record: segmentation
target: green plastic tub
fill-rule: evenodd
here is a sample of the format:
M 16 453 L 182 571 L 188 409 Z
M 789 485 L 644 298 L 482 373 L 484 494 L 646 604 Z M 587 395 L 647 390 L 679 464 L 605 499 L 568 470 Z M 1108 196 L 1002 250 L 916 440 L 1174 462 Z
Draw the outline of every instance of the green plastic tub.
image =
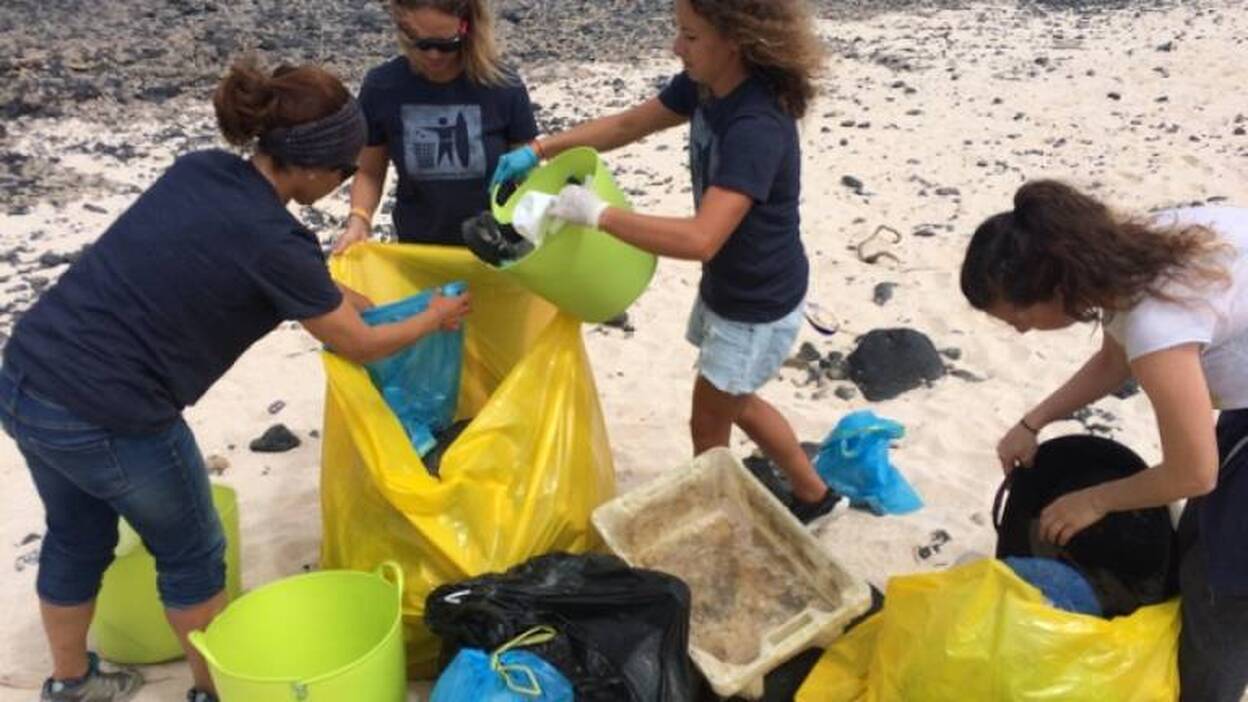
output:
M 119 528 L 119 540 L 114 560 L 106 572 L 97 600 L 90 633 L 96 651 L 110 661 L 126 664 L 151 664 L 180 658 L 185 654 L 167 619 L 157 591 L 155 561 L 134 530 L 123 519 Z M 213 500 L 226 536 L 226 589 L 229 599 L 235 599 L 241 592 L 239 524 L 236 492 L 225 485 L 212 485 Z
M 547 237 L 539 247 L 521 259 L 504 266 L 500 270 L 516 279 L 520 284 L 576 317 L 591 323 L 603 322 L 626 310 L 648 286 L 656 267 L 656 257 L 597 229 L 569 224 Z M 577 148 L 565 152 L 533 171 L 518 189 L 502 204 L 492 197 L 493 214 L 498 223 L 511 224 L 514 207 L 527 192 L 534 190 L 555 195 L 573 178 L 590 188 L 611 205 L 631 210 L 629 202 L 616 185 L 610 172 L 593 148 Z
M 191 632 L 190 641 L 207 661 L 221 702 L 404 702 L 406 694 L 405 662 L 401 610 L 403 579 L 401 567 L 389 561 L 372 572 L 330 570 L 286 578 L 251 591 L 228 606 L 203 632 Z

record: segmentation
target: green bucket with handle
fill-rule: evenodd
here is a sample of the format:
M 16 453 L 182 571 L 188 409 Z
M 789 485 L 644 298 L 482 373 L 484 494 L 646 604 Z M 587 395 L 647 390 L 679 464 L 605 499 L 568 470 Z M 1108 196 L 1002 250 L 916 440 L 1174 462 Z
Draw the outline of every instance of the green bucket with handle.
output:
M 155 560 L 146 549 L 137 533 L 122 519 L 114 560 L 105 573 L 101 589 L 96 600 L 96 607 L 90 631 L 95 650 L 107 660 L 125 664 L 152 664 L 176 659 L 185 655 L 182 646 L 168 622 L 157 590 Z M 239 521 L 236 492 L 230 487 L 214 484 L 212 488 L 212 499 L 224 530 L 226 541 L 226 596 L 232 600 L 241 593 Z
M 625 311 L 648 286 L 657 265 L 656 257 L 595 228 L 567 224 L 543 238 L 542 244 L 525 256 L 499 269 L 525 287 L 581 320 L 593 323 L 603 322 Z M 567 151 L 532 171 L 518 189 L 502 203 L 498 202 L 496 188 L 491 199 L 494 218 L 501 224 L 511 224 L 515 205 L 531 190 L 556 196 L 571 179 L 586 186 L 610 205 L 626 209 L 632 208 L 595 150 L 582 147 Z
M 203 630 L 190 633 L 190 642 L 206 659 L 221 702 L 402 702 L 406 699 L 405 655 L 402 624 L 403 571 L 397 563 L 385 562 L 373 572 L 333 570 L 288 577 L 249 592 L 231 604 Z

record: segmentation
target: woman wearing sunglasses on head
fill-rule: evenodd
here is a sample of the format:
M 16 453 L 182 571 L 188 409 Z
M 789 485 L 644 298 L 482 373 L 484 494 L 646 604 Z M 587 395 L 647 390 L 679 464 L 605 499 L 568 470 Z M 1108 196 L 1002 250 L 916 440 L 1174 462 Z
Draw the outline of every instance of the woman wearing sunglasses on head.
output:
M 180 156 L 20 320 L 6 346 L 0 376 L 0 423 L 21 451 L 45 508 L 47 524 L 36 587 L 54 668 L 41 693 L 43 702 L 127 700 L 143 682 L 134 671 L 103 672 L 85 644 L 95 599 L 117 543 L 119 515 L 126 518 L 155 557 L 158 589 L 172 626 L 182 640 L 194 677 L 191 702 L 215 701 L 212 682 L 201 658 L 186 642 L 188 632 L 205 627 L 225 605 L 225 539 L 213 505 L 204 462 L 181 410 L 199 399 L 251 345 L 285 320 L 298 320 L 315 337 L 358 363 L 384 357 L 439 329 L 455 327 L 467 309 L 467 298 L 435 298 L 426 313 L 391 325 L 367 327 L 357 312 L 369 302 L 331 280 L 318 240 L 287 211 L 289 200 L 308 205 L 337 189 L 352 172 L 365 138 L 364 117 L 339 79 L 312 65 L 263 73 L 252 61 L 234 66 L 213 97 L 220 129 L 230 144 L 255 147 L 250 160 L 216 148 Z
M 518 76 L 502 66 L 493 32 L 493 19 L 485 0 L 389 0 L 403 54 L 373 69 L 365 76 L 359 99 L 368 124 L 368 138 L 351 191 L 351 211 L 345 231 L 333 247 L 336 253 L 368 237 L 383 190 L 388 162 L 394 163 L 398 176 L 397 199 L 392 217 L 398 238 L 402 242 L 461 245 L 461 223 L 488 207 L 487 181 L 504 151 L 535 138 L 537 131 L 527 90 Z

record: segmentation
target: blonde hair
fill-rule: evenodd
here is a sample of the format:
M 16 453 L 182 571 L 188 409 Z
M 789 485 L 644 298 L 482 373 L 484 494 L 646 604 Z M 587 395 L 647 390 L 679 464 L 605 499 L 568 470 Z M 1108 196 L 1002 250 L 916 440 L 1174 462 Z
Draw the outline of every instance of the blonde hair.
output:
M 767 82 L 774 92 L 783 111 L 798 120 L 804 116 L 817 91 L 815 80 L 823 69 L 825 54 L 822 41 L 816 33 L 813 14 L 806 0 L 689 0 L 692 10 L 712 24 L 718 32 L 739 46 L 747 68 Z
M 494 34 L 494 19 L 487 0 L 390 0 L 391 12 L 406 11 L 428 8 L 463 19 L 469 24 L 462 54 L 465 72 L 470 80 L 480 85 L 497 86 L 510 83 L 513 79 L 503 68 L 500 48 Z

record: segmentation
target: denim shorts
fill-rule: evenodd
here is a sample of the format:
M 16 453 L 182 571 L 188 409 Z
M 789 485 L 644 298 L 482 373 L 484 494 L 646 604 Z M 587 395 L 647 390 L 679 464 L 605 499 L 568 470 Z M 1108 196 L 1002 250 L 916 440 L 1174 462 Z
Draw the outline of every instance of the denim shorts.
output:
M 729 320 L 711 311 L 699 296 L 691 312 L 686 333 L 687 340 L 700 349 L 697 365 L 700 375 L 722 392 L 734 395 L 752 394 L 772 379 L 790 353 L 802 324 L 804 303 L 800 303 L 795 309 L 779 320 L 763 323 L 748 323 Z
M 94 600 L 118 542 L 119 514 L 134 528 L 156 560 L 158 590 L 166 607 L 181 609 L 202 603 L 223 590 L 225 582 L 225 538 L 213 504 L 204 462 L 189 428 L 181 418 L 162 432 L 140 435 L 120 435 L 86 421 L 59 404 L 33 390 L 18 368 L 0 367 L 0 421 L 24 457 L 45 508 L 47 531 L 42 544 L 36 588 L 41 599 L 53 605 L 73 606 Z

